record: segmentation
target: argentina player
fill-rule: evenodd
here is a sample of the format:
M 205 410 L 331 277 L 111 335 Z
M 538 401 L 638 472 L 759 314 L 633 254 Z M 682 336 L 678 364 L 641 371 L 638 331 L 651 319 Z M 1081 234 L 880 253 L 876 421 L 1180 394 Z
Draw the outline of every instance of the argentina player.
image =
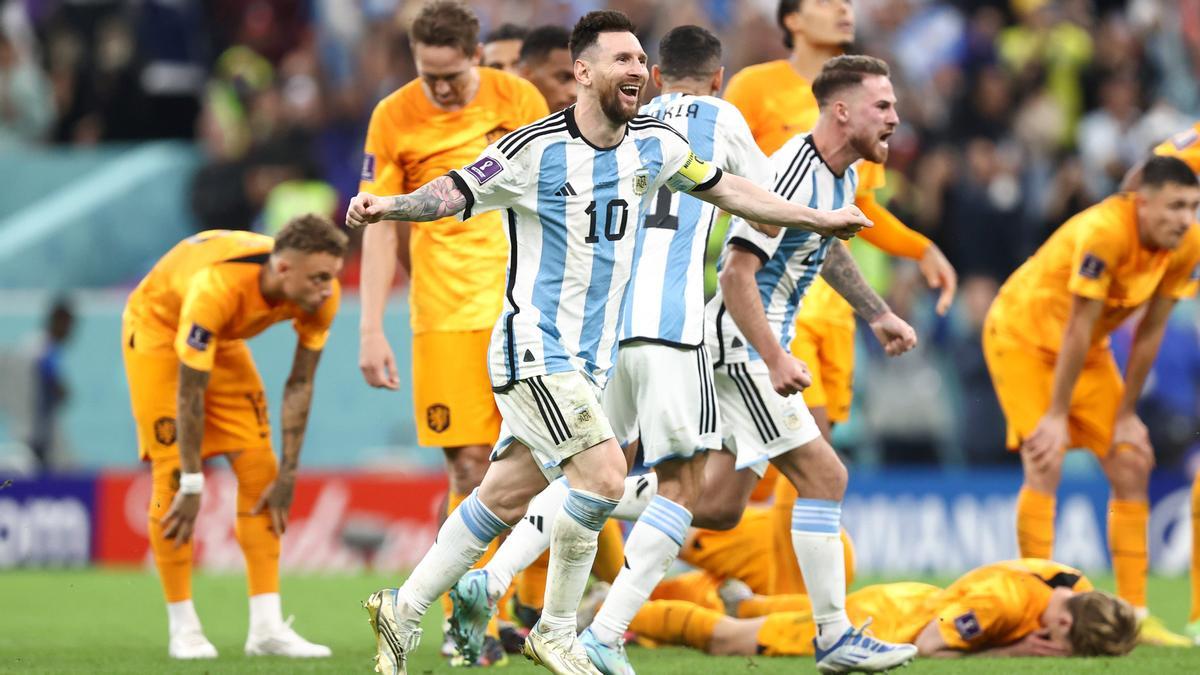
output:
M 636 226 L 661 187 L 688 192 L 751 220 L 847 238 L 869 223 L 854 206 L 824 212 L 785 200 L 696 156 L 683 136 L 655 118 L 636 116 L 638 95 L 646 80 L 645 56 L 626 16 L 605 10 L 586 14 L 575 27 L 570 45 L 579 95 L 576 105 L 509 134 L 490 146 L 475 163 L 430 182 L 412 194 L 387 197 L 361 193 L 350 202 L 346 224 L 356 226 L 384 219 L 418 221 L 505 208 L 510 257 L 504 310 L 493 332 L 488 364 L 504 426 L 483 482 L 445 521 L 432 548 L 400 589 L 385 589 L 372 595 L 366 604 L 377 639 L 377 669 L 405 673 L 407 656 L 419 641 L 421 616 L 482 554 L 488 544 L 523 515 L 530 499 L 547 486 L 547 479 L 565 474 L 573 486 L 551 529 L 551 561 L 543 616 L 526 641 L 525 655 L 556 673 L 595 673 L 574 634 L 575 613 L 594 553 L 597 533 L 623 491 L 626 462 L 598 399 L 616 352 L 621 305 L 633 260 Z
M 787 351 L 796 310 L 818 273 L 863 317 L 891 356 L 915 347 L 916 335 L 866 283 L 846 247 L 820 235 L 765 227 L 734 219 L 720 265 L 720 289 L 710 302 L 707 344 L 714 357 L 714 372 L 727 452 L 709 458 L 704 502 L 695 519 L 729 527 L 736 523 L 759 476 L 771 461 L 799 492 L 792 518 L 792 542 L 812 604 L 818 634 L 814 641 L 818 669 L 824 672 L 881 671 L 903 664 L 917 654 L 913 645 L 894 645 L 876 640 L 850 624 L 846 614 L 843 545 L 839 536 L 841 502 L 847 481 L 847 470 L 819 430 L 799 393 L 812 382 L 805 365 Z M 887 156 L 887 140 L 898 123 L 887 63 L 868 56 L 841 56 L 827 61 L 812 87 L 821 112 L 811 133 L 794 137 L 771 157 L 776 169 L 775 191 L 790 201 L 833 209 L 854 199 L 857 177 L 854 163 L 863 158 L 881 163 Z

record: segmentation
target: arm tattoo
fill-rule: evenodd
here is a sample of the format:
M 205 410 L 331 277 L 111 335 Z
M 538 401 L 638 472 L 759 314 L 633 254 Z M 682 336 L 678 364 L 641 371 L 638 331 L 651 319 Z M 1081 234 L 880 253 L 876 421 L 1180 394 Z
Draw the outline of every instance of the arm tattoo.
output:
M 435 220 L 458 213 L 466 208 L 467 198 L 463 195 L 449 176 L 440 176 L 410 194 L 398 195 L 390 198 L 391 202 L 385 218 L 391 220 L 424 222 Z
M 282 408 L 282 451 L 281 472 L 291 472 L 297 468 L 301 448 L 305 434 L 310 409 L 315 373 L 321 352 L 297 347 L 291 372 L 285 386 Z
M 181 462 L 181 467 L 184 472 L 196 472 L 202 470 L 201 449 L 204 426 L 205 411 L 204 400 L 210 373 L 193 369 L 181 363 L 177 399 L 177 437 Z
M 822 276 L 853 308 L 861 316 L 869 322 L 890 310 L 887 304 L 867 283 L 853 258 L 845 246 L 835 241 L 831 247 L 826 261 L 821 272 Z

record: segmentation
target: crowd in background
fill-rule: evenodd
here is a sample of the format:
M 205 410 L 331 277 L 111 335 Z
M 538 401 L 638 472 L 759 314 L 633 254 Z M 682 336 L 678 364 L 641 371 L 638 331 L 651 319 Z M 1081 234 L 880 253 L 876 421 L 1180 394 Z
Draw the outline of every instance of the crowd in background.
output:
M 1200 0 L 856 0 L 858 49 L 891 62 L 903 124 L 890 143 L 888 186 L 880 198 L 908 224 L 936 241 L 962 275 L 962 289 L 950 320 L 933 317 L 916 270 L 904 264 L 876 265 L 873 275 L 895 306 L 906 311 L 925 339 L 916 354 L 891 361 L 868 348 L 858 367 L 862 409 L 856 415 L 869 432 L 844 431 L 846 443 L 886 462 L 1011 462 L 998 448 L 1004 428 L 978 344 L 981 322 L 998 285 L 1066 218 L 1115 191 L 1124 173 L 1156 144 L 1200 118 Z M 190 200 L 198 228 L 245 226 L 271 232 L 296 209 L 338 214 L 357 188 L 363 135 L 374 103 L 415 76 L 404 28 L 422 0 L 0 0 L 0 150 L 12 143 L 74 145 L 159 139 L 194 139 L 207 158 L 192 182 Z M 723 39 L 727 77 L 746 65 L 787 56 L 775 20 L 776 0 L 613 0 L 606 5 L 630 15 L 652 60 L 658 37 L 677 24 L 694 23 L 711 28 Z M 1169 331 L 1144 407 L 1162 463 L 1181 462 L 1195 442 L 1199 410 L 1200 348 L 1194 304 L 1187 304 Z M 581 0 L 473 0 L 485 34 L 504 23 L 570 25 L 583 13 L 606 3 Z

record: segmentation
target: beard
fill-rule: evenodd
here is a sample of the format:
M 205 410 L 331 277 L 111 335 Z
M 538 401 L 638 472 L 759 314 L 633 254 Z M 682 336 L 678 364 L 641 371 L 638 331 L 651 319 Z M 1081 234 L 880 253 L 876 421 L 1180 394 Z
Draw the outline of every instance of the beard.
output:
M 610 88 L 606 88 L 601 91 L 599 99 L 600 105 L 602 110 L 609 119 L 615 123 L 622 124 L 626 123 L 633 119 L 637 114 L 637 108 L 636 103 L 629 109 L 624 108 L 619 96 L 618 87 L 615 85 Z
M 879 164 L 884 164 L 888 156 L 888 147 L 880 143 L 877 135 L 865 136 L 855 137 L 851 139 L 851 145 L 855 152 L 863 158 L 871 162 Z

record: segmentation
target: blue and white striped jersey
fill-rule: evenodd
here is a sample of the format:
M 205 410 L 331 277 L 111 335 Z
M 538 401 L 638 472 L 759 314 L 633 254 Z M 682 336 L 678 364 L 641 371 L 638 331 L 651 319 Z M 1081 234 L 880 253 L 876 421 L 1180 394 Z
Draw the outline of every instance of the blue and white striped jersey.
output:
M 693 154 L 684 136 L 653 117 L 638 116 L 629 122 L 622 142 L 610 148 L 596 148 L 579 133 L 573 106 L 510 133 L 487 148 L 476 162 L 449 174 L 469 200 L 461 218 L 490 210 L 507 209 L 506 227 L 510 248 L 504 307 L 494 329 L 489 350 L 489 369 L 494 389 L 504 390 L 518 380 L 540 375 L 577 370 L 602 387 L 614 362 L 626 285 L 630 275 L 638 223 L 661 187 L 685 191 L 708 189 L 720 179 L 721 170 Z
M 654 196 L 653 204 L 637 234 L 633 271 L 626 301 L 621 342 L 643 340 L 697 348 L 703 344 L 705 325 L 704 261 L 708 239 L 718 208 L 695 197 L 675 193 L 663 186 Z M 661 120 L 685 135 L 694 152 L 724 170 L 769 188 L 774 170 L 770 161 L 758 146 L 744 118 L 734 105 L 715 97 L 674 93 L 657 97 L 641 108 L 641 113 Z
M 838 244 L 836 239 L 797 229 L 785 228 L 773 238 L 763 234 L 738 217 L 731 223 L 727 244 L 736 244 L 757 254 L 764 264 L 756 274 L 761 299 L 770 327 L 786 350 L 790 344 L 795 314 L 804 295 L 820 271 L 830 246 Z M 810 134 L 793 137 L 771 157 L 776 173 L 774 191 L 790 201 L 823 210 L 835 210 L 853 201 L 857 184 L 856 167 L 851 165 L 842 176 L 835 175 L 819 154 Z M 709 304 L 707 340 L 715 364 L 747 362 L 761 358 L 727 313 L 722 294 L 720 288 Z M 727 248 L 718 264 L 719 269 L 728 252 Z

